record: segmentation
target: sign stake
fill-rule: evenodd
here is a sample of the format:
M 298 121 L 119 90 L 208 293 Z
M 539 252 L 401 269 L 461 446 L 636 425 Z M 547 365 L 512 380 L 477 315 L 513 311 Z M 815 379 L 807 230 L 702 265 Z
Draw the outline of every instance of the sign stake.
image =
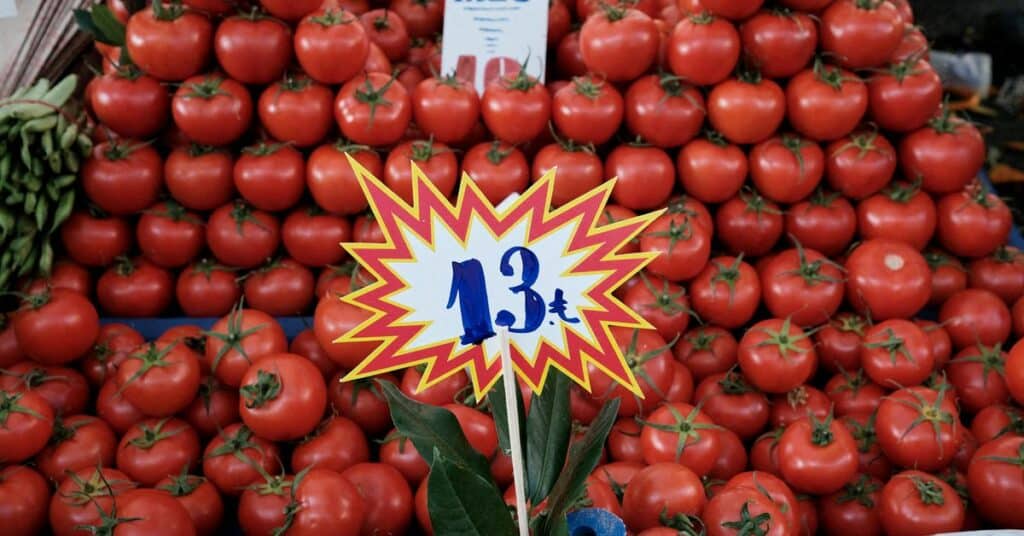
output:
M 519 416 L 516 393 L 519 388 L 511 359 L 510 336 L 508 326 L 498 325 L 495 330 L 499 339 L 505 395 L 506 414 L 508 415 L 508 429 L 513 471 L 519 533 L 520 536 L 529 536 L 528 508 L 525 496 L 526 485 L 524 473 L 524 458 L 522 447 Z

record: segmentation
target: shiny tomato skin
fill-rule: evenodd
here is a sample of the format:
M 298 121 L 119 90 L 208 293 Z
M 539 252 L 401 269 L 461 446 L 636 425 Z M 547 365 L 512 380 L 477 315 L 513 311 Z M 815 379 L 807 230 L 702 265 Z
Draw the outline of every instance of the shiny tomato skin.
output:
M 353 168 L 349 165 L 346 155 L 350 156 L 374 176 L 383 178 L 383 163 L 378 153 L 364 146 L 339 145 L 322 145 L 310 154 L 306 168 L 306 179 L 307 187 L 317 205 L 325 211 L 342 216 L 352 215 L 364 211 L 368 205 L 360 187 Z
M 759 322 L 750 328 L 740 341 L 738 349 L 738 363 L 745 376 L 756 387 L 763 391 L 771 393 L 784 393 L 804 383 L 814 372 L 817 362 L 817 354 L 810 339 L 802 329 L 787 320 L 777 319 L 770 319 Z
M 468 175 L 489 201 L 496 206 L 511 195 L 524 192 L 530 181 L 530 168 L 526 157 L 519 148 L 497 141 L 478 144 L 468 150 L 462 160 L 462 174 Z
M 42 533 L 47 525 L 47 506 L 50 500 L 50 489 L 45 478 L 29 466 L 21 465 L 12 465 L 0 470 L 0 502 L 6 506 L 0 516 L 5 532 L 13 536 L 28 536 Z
M 292 58 L 292 32 L 288 25 L 277 19 L 266 17 L 233 16 L 225 19 L 218 24 L 214 39 L 214 50 L 218 63 L 230 77 L 248 85 L 267 85 L 282 77 Z
M 881 524 L 886 533 L 915 534 L 930 534 L 959 531 L 963 525 L 965 517 L 965 507 L 957 493 L 951 486 L 938 477 L 920 471 L 914 470 L 896 474 L 882 489 L 878 513 Z
M 766 140 L 752 147 L 749 156 L 749 166 L 752 182 L 761 194 L 773 201 L 781 203 L 796 203 L 811 194 L 820 182 L 823 176 L 825 164 L 824 152 L 817 143 L 794 135 L 783 134 Z
M 786 96 L 778 84 L 772 81 L 757 78 L 750 80 L 730 79 L 715 85 L 707 97 L 708 118 L 712 127 L 719 132 L 729 141 L 736 144 L 753 144 L 763 141 L 774 134 L 785 117 Z
M 583 62 L 589 71 L 615 82 L 633 80 L 645 72 L 655 60 L 658 50 L 658 30 L 652 18 L 637 9 L 601 10 L 585 20 L 579 32 L 580 50 Z
M 803 418 L 810 416 L 823 420 L 827 418 L 832 403 L 828 395 L 816 388 L 808 385 L 800 385 L 783 394 L 777 394 L 772 398 L 770 418 L 770 426 L 776 429 L 782 429 Z
M 134 480 L 145 486 L 152 486 L 167 476 L 177 474 L 186 468 L 194 468 L 200 460 L 200 442 L 197 433 L 185 422 L 176 418 L 146 419 L 132 426 L 122 437 L 117 449 L 116 458 L 117 466 Z
M 327 296 L 319 300 L 314 313 L 314 323 L 313 327 L 317 340 L 324 349 L 330 359 L 343 368 L 350 369 L 358 365 L 377 345 L 372 342 L 334 342 L 340 337 L 354 328 L 370 317 L 368 312 L 353 305 L 343 302 L 336 296 Z
M 230 425 L 239 421 L 238 408 L 238 391 L 220 383 L 212 376 L 205 376 L 201 382 L 198 394 L 182 415 L 204 440 L 208 440 Z
M 344 84 L 336 97 L 334 107 L 335 119 L 339 126 L 343 135 L 354 143 L 372 146 L 384 146 L 391 145 L 401 140 L 412 118 L 412 108 L 409 95 L 403 85 L 394 83 L 388 75 L 380 73 L 368 73 L 354 77 Z M 366 101 L 376 103 L 373 107 Z
M 417 485 L 422 482 L 426 482 L 430 469 L 409 439 L 399 434 L 396 429 L 386 435 L 381 446 L 379 456 L 381 462 L 396 468 L 405 479 L 412 485 Z
M 169 201 L 156 204 L 145 211 L 138 221 L 135 234 L 143 256 L 158 266 L 166 268 L 178 268 L 186 265 L 197 256 L 205 243 L 205 238 L 201 220 L 197 214 L 189 212 L 173 201 Z
M 935 471 L 950 465 L 955 454 L 958 439 L 954 429 L 959 426 L 959 413 L 952 400 L 944 396 L 940 398 L 938 391 L 919 386 L 900 389 L 883 400 L 876 415 L 875 428 L 879 445 L 886 457 L 896 465 L 904 467 L 915 467 L 921 470 Z M 929 414 L 929 421 L 915 425 L 915 421 L 925 413 Z
M 638 382 L 644 398 L 639 398 L 592 365 L 587 366 L 591 377 L 592 398 L 599 403 L 615 398 L 620 399 L 619 416 L 626 417 L 648 414 L 656 408 L 670 388 L 673 380 L 672 357 L 669 346 L 656 332 L 649 330 L 630 330 L 623 328 L 612 331 L 628 363 L 632 360 L 631 368 L 639 378 Z
M 948 333 L 955 349 L 961 349 L 976 344 L 992 346 L 1002 343 L 1008 339 L 1011 331 L 1011 316 L 1008 307 L 991 291 L 979 289 L 965 289 L 954 294 L 940 307 L 939 320 Z
M 878 238 L 902 241 L 919 250 L 923 250 L 929 243 L 935 231 L 937 217 L 935 204 L 931 197 L 916 185 L 898 181 L 892 184 L 881 192 L 863 200 L 857 205 L 858 229 L 862 238 L 869 239 Z
M 692 15 L 681 20 L 672 31 L 667 47 L 667 61 L 673 73 L 687 82 L 702 86 L 709 86 L 717 84 L 729 77 L 737 63 L 740 55 L 740 36 L 734 25 L 727 20 L 704 13 L 699 15 Z
M 99 335 L 99 321 L 96 309 L 85 296 L 70 290 L 59 288 L 27 296 L 21 308 L 15 312 L 12 319 L 13 329 L 20 351 L 27 357 L 44 365 L 59 365 L 71 362 L 86 354 L 92 347 Z M 53 338 L 57 332 L 61 335 L 58 341 Z
M 305 439 L 292 451 L 291 466 L 296 472 L 311 467 L 315 467 L 332 470 L 340 473 L 357 464 L 368 462 L 370 458 L 369 446 L 364 433 L 355 422 L 344 417 L 334 416 L 325 420 L 311 436 Z
M 770 252 L 783 233 L 784 222 L 781 209 L 773 202 L 765 198 L 755 191 L 742 192 L 719 206 L 715 216 L 715 227 L 719 238 L 731 254 L 743 254 L 750 257 L 760 257 Z
M 687 366 L 697 383 L 712 374 L 723 373 L 730 369 L 736 362 L 737 341 L 729 331 L 717 326 L 701 326 L 692 329 L 683 335 L 674 348 L 674 354 L 677 360 Z
M 294 41 L 296 58 L 303 69 L 313 79 L 326 85 L 342 84 L 352 79 L 362 70 L 370 51 L 371 43 L 358 17 L 347 11 L 325 4 L 321 8 L 305 16 L 296 28 Z
M 825 386 L 825 391 L 832 403 L 837 417 L 843 417 L 847 415 L 869 415 L 874 413 L 887 391 L 877 384 L 864 377 L 863 372 L 851 373 L 844 371 L 831 378 Z
M 189 140 L 206 145 L 221 146 L 230 144 L 239 139 L 249 128 L 253 113 L 253 103 L 248 89 L 237 81 L 216 74 L 191 77 L 177 89 L 172 100 L 172 112 L 175 123 Z
M 870 536 L 882 536 L 882 529 L 876 507 L 880 500 L 880 491 L 883 485 L 883 481 L 862 474 L 856 479 L 848 484 L 842 489 L 818 500 L 818 512 L 822 530 L 826 535 L 836 536 L 853 532 L 859 535 Z
M 931 275 L 927 263 L 919 252 L 905 243 L 882 239 L 871 239 L 863 242 L 850 254 L 845 263 L 847 274 L 847 298 L 856 309 L 870 314 L 873 319 L 909 318 L 925 306 L 930 296 Z
M 306 311 L 314 299 L 314 287 L 315 283 L 312 270 L 287 257 L 272 262 L 250 273 L 243 284 L 244 297 L 250 306 L 273 316 L 296 316 Z
M 232 178 L 233 158 L 228 152 L 200 146 L 193 146 L 186 148 L 174 148 L 164 162 L 164 178 L 168 190 L 173 198 L 188 209 L 199 211 L 206 211 L 214 209 L 230 201 L 234 193 Z
M 127 357 L 119 366 L 116 379 L 125 399 L 148 417 L 168 417 L 185 409 L 195 397 L 198 391 L 200 382 L 200 367 L 197 359 L 187 347 L 176 342 L 169 343 L 152 343 L 139 349 Z
M 937 203 L 937 238 L 944 249 L 957 256 L 973 258 L 983 257 L 992 253 L 1005 244 L 1012 225 L 1012 217 L 1006 204 L 998 197 L 979 186 L 976 190 L 967 190 L 942 196 Z
M 736 195 L 746 179 L 748 171 L 748 162 L 743 150 L 719 137 L 697 138 L 685 144 L 676 159 L 679 181 L 686 193 L 705 203 L 721 203 Z
M 755 389 L 737 372 L 731 371 L 723 373 L 715 373 L 703 379 L 697 387 L 694 397 L 695 401 L 710 418 L 742 439 L 749 440 L 760 434 L 767 424 L 770 416 L 770 408 L 768 400 L 764 394 Z
M 506 75 L 489 83 L 483 93 L 481 101 L 481 114 L 484 125 L 493 133 L 495 138 L 510 144 L 519 144 L 527 142 L 543 133 L 551 116 L 551 97 L 546 87 L 524 72 L 514 75 Z
M 623 298 L 623 302 L 653 325 L 660 335 L 667 340 L 676 340 L 682 332 L 686 330 L 690 319 L 690 308 L 685 289 L 680 286 L 656 277 L 649 277 L 644 274 L 642 284 L 636 285 L 627 290 Z
M 125 29 L 125 45 L 134 63 L 147 74 L 163 81 L 174 82 L 184 80 L 201 71 L 209 59 L 211 49 L 213 30 L 211 22 L 205 15 L 187 10 L 181 11 L 181 15 L 169 20 L 164 20 L 158 17 L 153 9 L 143 9 L 133 14 L 128 20 Z M 173 12 L 175 8 L 168 8 Z
M 781 251 L 765 264 L 760 274 L 762 292 L 764 304 L 772 315 L 779 318 L 789 318 L 796 324 L 802 326 L 816 326 L 829 320 L 838 310 L 843 300 L 844 285 L 842 281 L 843 275 L 840 266 L 833 263 L 824 255 L 812 249 L 799 248 Z
M 73 261 L 88 267 L 104 267 L 112 263 L 115 259 L 128 251 L 133 241 L 133 229 L 125 218 L 95 214 L 83 210 L 73 212 L 60 228 L 60 238 L 65 251 Z
M 260 0 L 259 2 L 264 9 L 273 16 L 286 21 L 291 22 L 297 21 L 316 10 L 323 3 L 316 0 Z
M 458 178 L 458 162 L 453 152 L 443 144 L 427 140 L 404 141 L 392 149 L 384 164 L 384 183 L 396 194 L 408 203 L 413 201 L 413 177 L 410 162 L 419 167 L 423 174 L 446 198 L 454 191 Z
M 810 198 L 790 206 L 785 215 L 785 230 L 792 240 L 797 241 L 807 248 L 815 250 L 831 258 L 836 258 L 849 247 L 857 231 L 856 213 L 853 207 L 845 197 L 819 189 Z
M 821 14 L 821 47 L 847 69 L 864 69 L 881 66 L 887 63 L 903 37 L 903 20 L 896 7 L 890 3 L 866 4 L 853 0 L 836 0 Z
M 825 150 L 826 158 L 826 179 L 832 188 L 848 197 L 859 200 L 870 196 L 881 190 L 891 181 L 897 167 L 897 157 L 896 150 L 886 137 L 876 132 L 858 130 L 829 144 Z
M 1024 496 L 1024 489 L 1019 478 L 1014 476 L 1015 472 L 1019 473 L 1019 468 L 1008 464 L 1009 460 L 1019 460 L 1021 446 L 1024 442 L 1024 438 L 1011 436 L 1007 436 L 982 445 L 974 456 L 967 472 L 967 484 L 972 504 L 984 518 L 998 526 L 1007 527 L 1024 526 L 1024 517 L 1019 508 L 1014 507 Z
M 112 429 L 103 421 L 95 417 L 84 415 L 73 415 L 55 421 L 55 432 L 50 444 L 36 456 L 37 469 L 53 482 L 60 484 L 69 474 L 79 470 L 99 466 L 113 466 L 117 440 Z
M 623 500 L 623 519 L 632 530 L 639 531 L 660 525 L 659 520 L 662 511 L 666 511 L 668 516 L 679 514 L 697 516 L 704 510 L 707 500 L 699 478 L 694 472 L 684 466 L 669 461 L 648 466 L 637 473 L 629 481 Z
M 1001 246 L 992 255 L 972 261 L 969 266 L 969 283 L 972 288 L 980 288 L 992 291 L 1007 303 L 1011 305 L 1024 295 L 1024 255 L 1017 248 L 1010 246 Z
M 554 124 L 562 134 L 572 140 L 582 143 L 604 144 L 617 132 L 623 118 L 625 102 L 621 93 L 612 85 L 593 76 L 575 78 L 573 82 L 552 93 L 552 117 Z
M 786 108 L 788 121 L 798 132 L 814 140 L 831 141 L 844 137 L 854 130 L 868 109 L 868 93 L 866 85 L 856 74 L 846 70 L 817 63 L 813 69 L 805 70 L 793 77 L 786 86 L 787 101 Z
M 81 175 L 82 186 L 90 201 L 106 213 L 115 216 L 124 216 L 138 212 L 150 206 L 156 201 L 163 183 L 163 168 L 160 156 L 153 147 L 137 142 L 128 141 L 122 142 L 114 141 L 99 144 L 95 146 L 89 158 L 82 164 Z
M 305 163 L 302 154 L 291 146 L 261 143 L 244 149 L 240 157 L 235 161 L 233 175 L 235 187 L 241 196 L 257 209 L 273 212 L 291 208 L 300 198 L 304 189 Z
M 102 310 L 108 315 L 116 317 L 156 317 L 166 310 L 173 300 L 174 281 L 169 271 L 159 267 L 144 258 L 123 259 L 109 268 L 98 280 L 96 290 L 97 300 Z
M 284 353 L 266 355 L 255 362 L 243 376 L 241 382 L 239 411 L 243 422 L 258 436 L 275 441 L 294 440 L 302 437 L 314 430 L 320 421 L 327 404 L 327 396 L 325 383 L 316 366 L 301 356 Z M 265 384 L 272 385 L 276 380 L 279 391 L 273 397 L 256 390 Z
M 360 534 L 406 534 L 413 517 L 413 494 L 409 485 L 398 471 L 389 465 L 378 463 L 359 463 L 340 473 L 357 488 L 366 506 Z
M 258 100 L 257 108 L 261 124 L 274 139 L 303 148 L 313 146 L 325 139 L 333 124 L 332 110 L 334 95 L 330 88 L 306 78 L 296 77 L 272 84 L 265 89 Z
M 1007 355 L 1000 346 L 990 347 L 979 344 L 965 348 L 956 354 L 945 368 L 950 383 L 955 387 L 962 410 L 966 413 L 973 414 L 985 408 L 1009 401 L 1010 393 L 1005 383 L 1003 371 Z
M 899 146 L 899 160 L 904 176 L 914 178 L 921 176 L 922 188 L 930 193 L 943 194 L 957 192 L 974 179 L 984 163 L 985 154 L 985 144 L 979 131 L 972 124 L 956 118 L 950 118 L 945 111 L 928 125 L 912 132 L 903 138 Z
M 746 324 L 753 316 L 761 302 L 762 286 L 760 278 L 754 268 L 740 258 L 723 256 L 711 259 L 702 270 L 690 283 L 691 302 L 693 309 L 702 320 L 716 326 L 732 329 Z
M 813 19 L 805 13 L 766 10 L 759 12 L 745 21 L 740 27 L 743 49 L 758 67 L 762 75 L 769 78 L 788 78 L 800 72 L 810 61 L 814 53 L 818 39 L 817 27 Z
M 633 210 L 649 210 L 666 203 L 675 182 L 674 167 L 671 159 L 663 150 L 652 147 L 636 147 L 624 145 L 614 149 L 606 159 L 604 172 L 606 179 L 618 178 L 612 196 L 616 203 Z
M 718 434 L 711 419 L 698 408 L 685 403 L 675 402 L 665 402 L 645 418 L 640 437 L 644 461 L 650 465 L 663 462 L 671 462 L 681 464 L 700 476 L 706 475 L 714 465 L 719 447 Z
M 708 503 L 702 518 L 704 520 L 708 536 L 724 536 L 737 534 L 736 529 L 730 528 L 730 524 L 740 522 L 743 512 L 747 512 L 748 518 L 756 518 L 760 521 L 753 522 L 765 536 L 779 536 L 792 533 L 792 529 L 778 506 L 771 498 L 755 488 L 740 486 L 717 493 Z
M 645 252 L 655 252 L 659 255 L 646 267 L 649 272 L 673 282 L 689 280 L 699 275 L 708 261 L 710 254 L 712 230 L 698 220 L 685 215 L 669 213 L 658 217 L 646 230 L 640 239 L 640 249 Z
M 144 415 L 121 395 L 115 378 L 110 378 L 99 389 L 96 399 L 96 414 L 108 424 L 117 434 L 121 435 L 125 433 L 137 423 L 145 419 Z
M 166 125 L 170 109 L 170 100 L 167 90 L 154 78 L 142 75 L 135 78 L 116 72 L 97 77 L 89 99 L 89 103 L 98 120 L 122 137 L 142 139 L 155 135 Z
M 427 78 L 418 83 L 412 93 L 412 109 L 415 122 L 428 135 L 433 136 L 436 141 L 447 144 L 460 142 L 468 136 L 480 118 L 480 98 L 471 83 L 454 78 Z
M 315 209 L 308 208 L 304 209 L 300 208 L 289 215 L 282 224 L 282 241 L 286 251 L 298 262 L 308 267 L 320 267 L 337 264 L 345 258 L 345 251 L 339 244 L 351 241 L 352 236 L 351 223 L 346 219 L 335 215 L 322 213 Z
M 654 146 L 665 148 L 680 146 L 694 138 L 699 132 L 704 121 L 705 113 L 704 99 L 700 91 L 693 87 L 684 84 L 674 77 L 653 75 L 640 78 L 631 84 L 625 95 L 625 122 L 630 131 Z
M 175 294 L 177 302 L 187 316 L 196 317 L 217 317 L 226 315 L 243 294 L 237 281 L 235 272 L 225 267 L 209 262 L 200 261 L 182 270 L 175 285 Z
M 896 132 L 909 132 L 924 127 L 942 103 L 942 84 L 938 75 L 927 61 L 920 59 L 908 59 L 892 65 L 888 71 L 876 74 L 868 80 L 870 118 L 883 129 Z
M 202 463 L 203 474 L 217 487 L 220 492 L 228 496 L 239 496 L 247 487 L 260 481 L 260 468 L 264 472 L 273 474 L 279 471 L 281 466 L 279 449 L 276 444 L 256 436 L 243 423 L 236 423 L 228 426 L 219 432 L 207 445 L 203 454 Z M 249 459 L 251 463 L 243 462 L 243 456 Z
M 220 382 L 232 387 L 237 387 L 252 363 L 265 356 L 287 351 L 287 342 L 283 329 L 269 314 L 253 309 L 236 309 L 217 321 L 207 333 L 203 358 L 203 366 L 214 374 Z
M 219 207 L 208 218 L 206 236 L 207 244 L 216 259 L 229 266 L 244 268 L 252 268 L 260 265 L 273 255 L 277 249 L 280 239 L 280 227 L 276 217 L 266 212 L 255 209 L 241 200 Z
M 872 326 L 865 331 L 861 356 L 861 363 L 868 377 L 873 381 L 888 388 L 897 388 L 914 386 L 923 383 L 933 371 L 935 359 L 933 354 L 931 341 L 923 329 L 909 321 L 901 319 L 888 319 Z

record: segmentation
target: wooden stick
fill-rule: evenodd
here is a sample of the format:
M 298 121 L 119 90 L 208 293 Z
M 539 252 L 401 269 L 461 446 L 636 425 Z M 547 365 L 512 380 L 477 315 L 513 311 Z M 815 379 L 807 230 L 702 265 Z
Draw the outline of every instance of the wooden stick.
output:
M 495 326 L 499 339 L 502 367 L 509 438 L 511 453 L 517 509 L 517 517 L 520 536 L 529 536 L 528 507 L 525 496 L 526 486 L 524 472 L 524 456 L 522 448 L 519 417 L 516 392 L 519 388 L 511 358 L 510 337 L 508 326 Z

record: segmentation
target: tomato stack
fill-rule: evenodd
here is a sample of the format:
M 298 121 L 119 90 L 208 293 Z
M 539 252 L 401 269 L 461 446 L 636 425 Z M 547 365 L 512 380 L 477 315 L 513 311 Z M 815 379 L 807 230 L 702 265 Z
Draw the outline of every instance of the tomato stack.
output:
M 618 176 L 606 222 L 668 207 L 630 248 L 660 255 L 618 294 L 657 329 L 615 332 L 646 397 L 636 399 L 594 369 L 592 393 L 572 389 L 572 419 L 586 427 L 606 399 L 621 398 L 620 415 L 588 487 L 589 502 L 621 515 L 634 535 L 673 535 L 699 517 L 708 534 L 926 534 L 979 526 L 1024 528 L 1024 344 L 1012 344 L 1024 334 L 1024 258 L 1006 242 L 1012 219 L 1004 202 L 976 181 L 986 150 L 977 128 L 944 108 L 941 85 L 907 0 L 640 0 L 623 3 L 553 0 L 549 10 L 547 85 L 521 72 L 492 81 L 481 95 L 466 81 L 440 75 L 441 0 L 261 0 L 236 14 L 235 1 L 211 0 L 159 3 L 131 13 L 120 0 L 106 2 L 125 27 L 123 49 L 98 43 L 104 68 L 85 91 L 98 145 L 79 173 L 88 202 L 61 229 L 63 255 L 49 279 L 26 282 L 24 302 L 0 333 L 0 520 L 6 534 L 78 534 L 80 525 L 119 527 L 117 534 L 216 534 L 234 519 L 246 534 L 430 534 L 424 481 L 429 469 L 410 442 L 394 431 L 384 398 L 371 383 L 337 381 L 369 353 L 369 345 L 331 343 L 367 317 L 336 298 L 367 282 L 337 243 L 383 240 L 345 157 L 351 155 L 405 199 L 411 197 L 409 159 L 443 192 L 452 193 L 464 171 L 496 203 L 557 166 L 556 205 Z M 474 447 L 490 459 L 497 483 L 511 483 L 511 462 L 500 450 L 488 406 L 473 403 L 464 373 L 418 393 L 419 370 L 390 377 L 409 397 L 452 409 Z M 209 331 L 184 324 L 149 342 L 125 324 L 100 324 L 99 318 L 179 315 L 220 318 Z M 314 325 L 289 341 L 275 317 L 312 313 Z

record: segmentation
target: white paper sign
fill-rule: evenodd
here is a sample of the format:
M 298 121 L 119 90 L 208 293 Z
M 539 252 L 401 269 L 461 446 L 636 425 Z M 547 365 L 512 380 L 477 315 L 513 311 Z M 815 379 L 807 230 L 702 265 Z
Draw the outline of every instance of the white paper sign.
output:
M 12 18 L 17 16 L 17 9 L 15 4 L 15 0 L 0 0 L 0 18 Z
M 543 81 L 546 57 L 547 41 L 548 0 L 445 0 L 445 8 L 442 59 L 442 74 L 455 74 L 460 78 L 473 81 L 476 88 L 481 95 L 488 82 L 505 75 L 517 73 L 524 61 L 529 74 Z

